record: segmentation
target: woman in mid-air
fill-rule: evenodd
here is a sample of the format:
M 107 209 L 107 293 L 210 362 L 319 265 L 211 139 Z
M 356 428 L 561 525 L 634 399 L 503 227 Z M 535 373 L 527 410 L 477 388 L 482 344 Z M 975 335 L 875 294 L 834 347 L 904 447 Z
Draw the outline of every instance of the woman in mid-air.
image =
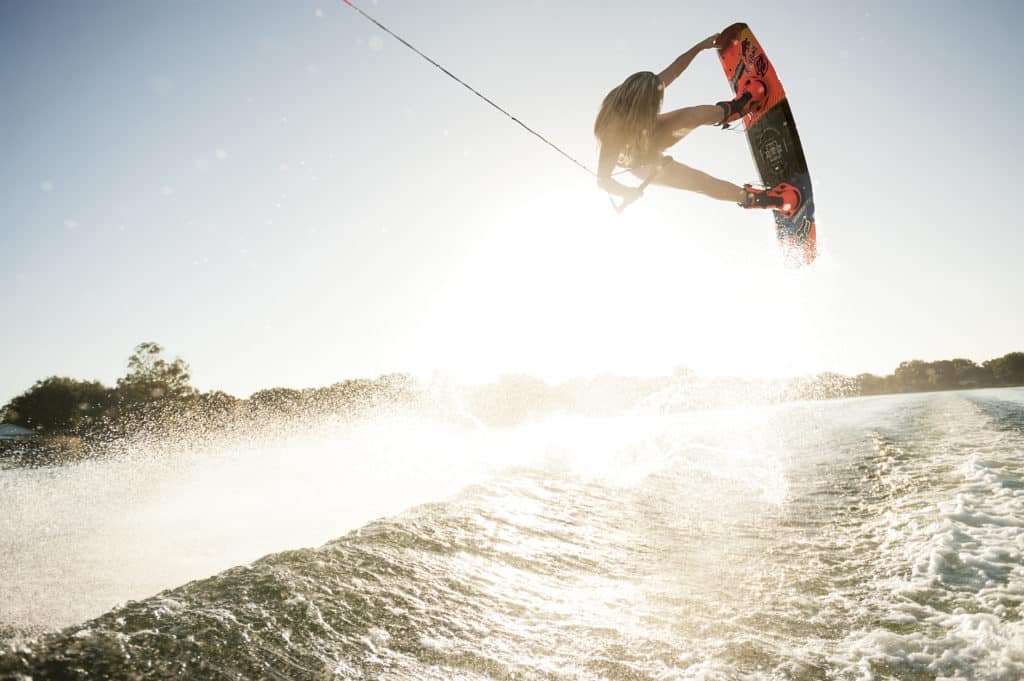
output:
M 767 94 L 765 81 L 756 77 L 744 78 L 734 100 L 679 109 L 661 114 L 664 90 L 685 70 L 699 52 L 716 47 L 718 34 L 714 34 L 685 52 L 659 74 L 644 72 L 633 74 L 606 96 L 595 121 L 594 133 L 599 143 L 598 185 L 607 192 L 622 197 L 627 204 L 642 195 L 642 188 L 623 185 L 611 177 L 617 163 L 647 182 L 697 192 L 718 200 L 735 202 L 745 208 L 772 208 L 789 217 L 796 212 L 802 200 L 799 190 L 785 183 L 769 189 L 756 189 L 749 185 L 738 186 L 677 162 L 662 153 L 700 125 L 727 125 L 760 108 L 764 104 Z

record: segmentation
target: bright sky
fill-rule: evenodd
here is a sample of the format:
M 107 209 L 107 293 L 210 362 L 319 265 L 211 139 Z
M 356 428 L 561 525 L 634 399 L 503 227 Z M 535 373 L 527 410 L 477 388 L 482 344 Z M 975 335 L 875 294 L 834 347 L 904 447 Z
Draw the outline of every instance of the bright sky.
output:
M 888 373 L 903 359 L 988 358 L 1024 348 L 1024 266 L 1020 200 L 1022 139 L 1014 120 L 1023 105 L 1017 35 L 1024 13 L 1019 2 L 771 2 L 739 9 L 736 3 L 430 0 L 362 0 L 365 10 L 591 167 L 596 163 L 591 121 L 604 94 L 633 71 L 661 69 L 693 44 L 738 19 L 749 23 L 777 68 L 789 95 L 814 182 L 821 257 L 813 267 L 795 272 L 782 268 L 770 215 L 674 190 L 653 189 L 620 218 L 590 177 L 337 0 L 0 2 L 0 150 L 0 286 L 5 293 L 1 339 L 0 404 L 49 374 L 114 382 L 136 343 L 152 339 L 191 363 L 195 386 L 243 395 L 268 386 L 306 387 L 397 371 L 481 380 L 520 370 L 554 381 L 606 371 L 654 375 L 685 365 L 709 374 L 780 376 L 823 370 Z M 699 129 L 670 152 L 676 159 L 738 183 L 758 179 L 742 134 Z M 706 51 L 666 93 L 666 108 L 715 102 L 730 95 L 715 54 Z

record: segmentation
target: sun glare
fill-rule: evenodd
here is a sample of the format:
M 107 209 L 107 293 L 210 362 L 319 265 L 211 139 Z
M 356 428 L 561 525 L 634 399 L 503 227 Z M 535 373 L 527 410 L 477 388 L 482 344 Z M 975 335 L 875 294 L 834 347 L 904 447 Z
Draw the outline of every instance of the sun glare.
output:
M 619 216 L 584 187 L 574 193 L 562 191 L 541 196 L 484 226 L 461 271 L 452 273 L 446 295 L 440 296 L 424 334 L 434 367 L 476 380 L 519 371 L 555 381 L 607 372 L 641 375 L 665 374 L 683 365 L 707 374 L 757 377 L 788 376 L 814 370 L 816 357 L 810 302 L 794 293 L 805 285 L 807 275 L 780 268 L 780 257 L 771 235 L 751 233 L 742 213 L 733 218 L 700 196 L 683 209 L 656 198 L 642 201 Z

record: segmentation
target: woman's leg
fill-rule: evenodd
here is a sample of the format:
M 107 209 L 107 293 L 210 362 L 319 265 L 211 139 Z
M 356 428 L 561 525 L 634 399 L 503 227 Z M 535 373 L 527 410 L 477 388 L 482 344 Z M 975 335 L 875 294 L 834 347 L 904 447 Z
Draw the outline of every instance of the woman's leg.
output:
M 658 116 L 655 144 L 659 149 L 664 150 L 676 143 L 694 129 L 704 125 L 716 125 L 722 121 L 724 114 L 723 109 L 717 105 L 701 105 L 674 110 Z
M 661 170 L 651 181 L 652 184 L 671 187 L 701 193 L 718 200 L 744 204 L 748 201 L 746 190 L 742 187 L 714 177 L 705 173 L 667 158 Z

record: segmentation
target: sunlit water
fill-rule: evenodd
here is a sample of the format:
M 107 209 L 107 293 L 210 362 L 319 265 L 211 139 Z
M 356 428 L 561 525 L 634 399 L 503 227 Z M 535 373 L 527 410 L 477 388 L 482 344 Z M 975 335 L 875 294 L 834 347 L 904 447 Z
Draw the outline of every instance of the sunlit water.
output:
M 155 463 L 127 460 L 52 470 L 0 472 L 0 619 L 17 647 L 0 656 L 0 676 L 33 678 L 504 679 L 1020 679 L 1024 672 L 1024 389 L 869 398 L 675 414 L 646 411 L 603 419 L 564 418 L 508 429 L 452 427 L 406 418 L 309 437 Z M 275 552 L 264 559 L 152 595 L 161 589 Z M 23 638 L 26 630 L 73 625 L 34 641 Z M 284 549 L 312 545 L 354 529 L 319 548 Z

